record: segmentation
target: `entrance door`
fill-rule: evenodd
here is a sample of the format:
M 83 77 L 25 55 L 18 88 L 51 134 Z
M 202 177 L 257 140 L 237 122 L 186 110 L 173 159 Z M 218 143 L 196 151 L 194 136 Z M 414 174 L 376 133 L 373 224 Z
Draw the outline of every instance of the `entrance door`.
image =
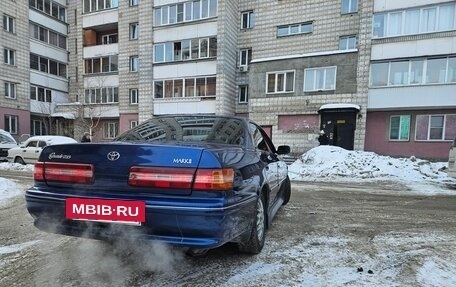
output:
M 343 148 L 349 150 L 353 150 L 354 146 L 354 134 L 356 126 L 356 115 L 358 110 L 354 111 L 340 110 L 321 110 L 321 129 L 325 131 L 329 138 L 329 144 Z

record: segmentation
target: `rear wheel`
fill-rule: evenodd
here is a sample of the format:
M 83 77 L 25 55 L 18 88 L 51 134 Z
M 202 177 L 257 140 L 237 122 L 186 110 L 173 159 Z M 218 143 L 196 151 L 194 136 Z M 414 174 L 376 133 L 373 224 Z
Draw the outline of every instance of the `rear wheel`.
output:
M 24 160 L 20 157 L 16 157 L 14 161 L 16 163 L 20 164 L 25 165 L 25 164 Z
M 260 253 L 264 245 L 265 240 L 266 224 L 266 215 L 265 200 L 264 195 L 262 192 L 258 200 L 256 206 L 255 218 L 250 235 L 247 240 L 244 241 L 239 244 L 239 250 L 243 252 L 254 254 Z

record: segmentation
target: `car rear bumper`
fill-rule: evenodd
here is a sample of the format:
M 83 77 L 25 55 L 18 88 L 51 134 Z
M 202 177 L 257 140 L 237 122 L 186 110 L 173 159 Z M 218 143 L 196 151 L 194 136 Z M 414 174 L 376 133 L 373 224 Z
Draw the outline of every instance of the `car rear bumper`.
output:
M 242 200 L 226 206 L 209 206 L 199 207 L 197 202 L 192 202 L 192 206 L 173 206 L 163 200 L 157 201 L 146 201 L 146 221 L 140 226 L 135 226 L 113 223 L 67 220 L 65 213 L 65 198 L 60 195 L 54 196 L 48 193 L 41 193 L 35 190 L 28 190 L 25 195 L 27 208 L 35 220 L 34 224 L 37 228 L 46 232 L 104 240 L 128 239 L 139 240 L 154 240 L 173 245 L 204 249 L 217 247 L 234 240 L 242 234 L 249 230 L 252 223 L 256 200 L 256 194 Z

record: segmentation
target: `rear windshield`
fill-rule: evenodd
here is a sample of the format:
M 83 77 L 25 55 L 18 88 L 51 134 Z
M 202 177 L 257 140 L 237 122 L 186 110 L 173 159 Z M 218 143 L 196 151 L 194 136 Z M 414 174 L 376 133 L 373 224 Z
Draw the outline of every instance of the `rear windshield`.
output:
M 16 144 L 16 143 L 14 139 L 7 136 L 8 135 L 0 134 L 0 143 L 3 144 Z
M 186 117 L 163 117 L 151 119 L 126 132 L 115 139 L 115 141 L 138 141 L 161 142 L 177 141 L 192 142 L 203 142 L 218 143 L 236 145 L 243 145 L 245 138 L 244 122 L 235 118 L 213 117 Z

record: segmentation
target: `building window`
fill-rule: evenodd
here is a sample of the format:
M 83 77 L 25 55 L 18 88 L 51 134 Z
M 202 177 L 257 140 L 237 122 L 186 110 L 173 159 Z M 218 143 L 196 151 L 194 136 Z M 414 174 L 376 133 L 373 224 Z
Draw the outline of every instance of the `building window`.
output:
M 52 101 L 52 92 L 50 89 L 46 89 L 41 87 L 34 86 L 30 86 L 30 99 L 42 102 L 46 102 L 51 103 Z
M 372 87 L 397 86 L 414 85 L 437 84 L 456 83 L 456 56 L 450 56 L 452 57 L 431 58 L 425 59 L 421 58 L 398 61 L 374 63 L 371 64 L 370 85 Z
M 174 42 L 158 43 L 154 45 L 154 63 L 159 63 L 181 61 L 195 60 L 205 58 L 215 58 L 217 55 L 217 40 L 214 36 L 210 38 L 192 39 L 188 39 Z
M 254 27 L 254 12 L 252 11 L 241 12 L 241 29 L 250 29 Z
M 38 120 L 32 120 L 32 124 L 31 128 L 32 130 L 31 132 L 33 136 L 40 135 L 45 135 L 46 133 L 46 131 L 45 126 L 43 122 Z
M 16 99 L 16 84 L 14 83 L 9 82 L 5 82 L 4 85 L 5 93 L 5 97 L 11 99 Z
M 194 1 L 188 1 L 175 4 L 158 7 L 154 8 L 154 25 L 157 26 L 173 24 L 204 19 L 217 16 L 217 0 L 196 0 Z
M 102 36 L 102 44 L 106 45 L 107 44 L 111 44 L 118 43 L 118 34 L 107 34 Z
M 66 20 L 66 8 L 58 3 L 59 2 L 48 0 L 44 0 L 44 4 L 42 0 L 29 0 L 29 7 L 36 9 L 49 15 L 54 18 L 63 22 L 67 21 Z M 86 2 L 90 2 L 90 0 L 84 0 L 84 5 L 85 3 Z M 93 3 L 96 0 L 92 0 Z M 112 0 L 115 1 L 119 1 L 117 0 Z
M 139 33 L 139 24 L 137 23 L 134 23 L 130 24 L 130 40 L 134 40 L 138 39 Z
M 112 139 L 118 136 L 119 134 L 119 126 L 117 122 L 108 122 L 104 124 L 104 138 L 107 139 Z
M 278 26 L 277 29 L 277 37 L 291 36 L 292 35 L 301 34 L 312 33 L 313 29 L 313 23 L 311 22 L 305 22 L 307 23 L 302 23 L 287 25 Z
M 105 104 L 118 103 L 119 99 L 118 91 L 118 87 L 103 87 L 101 88 L 93 88 L 85 89 L 85 97 L 84 102 L 87 104 L 96 104 L 103 103 Z
M 294 83 L 295 71 L 283 71 L 281 72 L 275 72 L 267 73 L 266 76 L 267 85 L 266 89 L 267 93 L 283 93 L 294 92 Z
M 135 72 L 139 71 L 139 60 L 138 56 L 131 56 L 130 59 L 130 70 L 131 72 Z
M 54 31 L 45 28 L 33 23 L 30 23 L 29 26 L 30 33 L 30 37 L 51 45 L 64 49 L 68 48 L 67 47 L 67 37 Z
M 85 59 L 84 63 L 85 73 L 86 74 L 108 73 L 113 72 L 117 72 L 118 70 L 118 58 L 117 54 L 112 56 L 108 56 L 100 58 Z
M 242 85 L 244 86 L 239 86 L 239 103 L 243 103 L 242 104 L 248 103 L 248 86 L 246 85 Z
M 410 128 L 411 116 L 409 115 L 401 115 L 399 116 L 392 116 L 390 117 L 390 121 L 389 140 L 392 141 L 407 141 L 409 140 Z
M 130 120 L 132 121 L 129 121 L 129 125 L 130 129 L 131 129 L 137 126 L 138 125 L 138 121 L 134 120 Z
M 336 67 L 324 67 L 320 68 L 304 69 L 304 91 L 307 92 L 311 91 L 336 90 Z
M 13 50 L 7 48 L 4 48 L 4 63 L 10 65 L 15 65 L 15 56 L 16 52 L 17 51 Z
M 15 33 L 15 19 L 12 17 L 7 15 L 3 15 L 3 29 L 11 33 Z
M 242 67 L 247 67 L 251 61 L 252 57 L 252 50 L 250 49 L 241 49 L 239 55 L 240 55 L 239 60 L 239 66 Z
M 116 8 L 118 7 L 119 0 L 84 0 L 83 3 L 83 9 L 84 13 L 87 13 L 99 11 L 107 9 Z
M 358 0 L 342 0 L 342 6 L 341 13 L 343 14 L 352 13 L 356 13 L 358 10 Z
M 139 0 L 130 0 L 130 6 L 137 6 L 139 4 Z
M 18 132 L 18 116 L 12 115 L 5 115 L 4 118 L 5 122 L 4 127 L 5 130 L 11 134 L 17 134 Z
M 130 104 L 134 105 L 138 104 L 138 89 L 131 89 L 130 88 L 129 93 Z
M 347 50 L 356 49 L 357 47 L 357 37 L 355 36 L 344 36 L 339 38 L 339 50 Z
M 437 32 L 447 31 L 456 29 L 455 14 L 456 3 L 444 3 L 446 4 L 435 5 L 408 9 L 406 10 L 394 11 L 383 13 L 378 13 L 373 16 L 373 38 L 391 37 L 395 36 L 410 35 Z
M 415 138 L 416 141 L 452 141 L 456 136 L 456 114 L 443 114 L 439 115 L 417 115 L 416 119 Z
M 172 79 L 166 80 L 160 80 L 154 81 L 154 98 L 168 98 L 191 97 L 212 97 L 216 95 L 216 77 L 202 77 L 200 78 Z
M 61 77 L 66 78 L 66 72 L 67 68 L 66 64 L 60 63 L 53 60 L 42 57 L 31 53 L 30 56 L 30 68 L 34 70 L 38 70 L 38 71 L 55 75 Z

